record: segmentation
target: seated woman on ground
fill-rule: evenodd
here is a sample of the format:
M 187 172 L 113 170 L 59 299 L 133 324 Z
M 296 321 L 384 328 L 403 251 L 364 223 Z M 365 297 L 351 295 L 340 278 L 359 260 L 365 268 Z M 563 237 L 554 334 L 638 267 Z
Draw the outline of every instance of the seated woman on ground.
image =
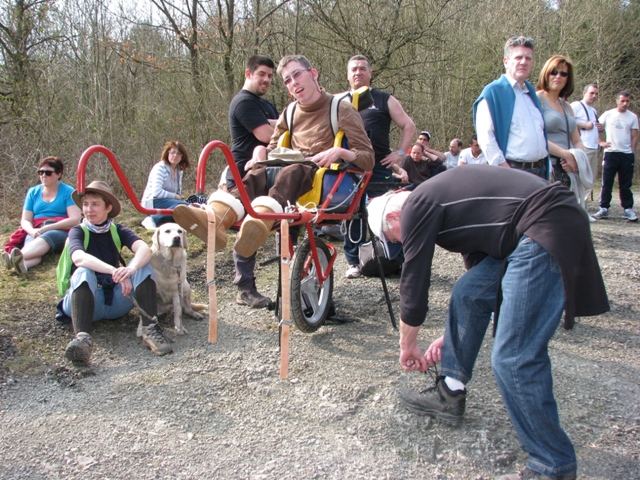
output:
M 40 263 L 44 255 L 51 250 L 57 253 L 61 252 L 68 234 L 68 230 L 79 223 L 81 216 L 81 212 L 72 199 L 73 188 L 60 181 L 63 174 L 64 166 L 62 161 L 59 157 L 48 156 L 41 161 L 37 171 L 41 184 L 29 189 L 26 196 L 21 219 L 21 229 L 14 234 L 2 253 L 2 258 L 7 269 L 14 268 L 17 273 L 23 275 L 27 273 L 28 269 Z
M 141 315 L 137 333 L 145 345 L 156 355 L 165 355 L 173 351 L 156 318 L 157 310 L 156 285 L 149 262 L 152 254 L 150 247 L 130 229 L 114 221 L 121 211 L 121 205 L 108 184 L 102 181 L 93 181 L 85 189 L 85 193 L 73 192 L 73 198 L 76 204 L 82 207 L 84 218 L 81 225 L 76 226 L 69 232 L 69 251 L 73 265 L 71 272 L 70 285 L 59 307 L 66 316 L 71 317 L 74 333 L 74 337 L 66 348 L 65 357 L 72 362 L 86 364 L 90 361 L 93 343 L 90 333 L 94 322 L 104 319 L 116 319 L 128 313 L 136 305 Z M 120 265 L 119 250 L 115 243 L 116 236 L 122 245 L 135 254 L 127 266 Z M 85 248 L 85 234 L 90 236 Z
M 182 185 L 183 173 L 190 165 L 188 154 L 184 145 L 177 141 L 169 141 L 164 145 L 160 159 L 153 167 L 149 175 L 148 181 L 141 202 L 142 206 L 149 209 L 153 208 L 172 209 L 179 205 L 188 205 L 186 201 L 182 200 Z M 155 228 L 165 223 L 174 222 L 172 215 L 150 215 L 151 225 L 146 218 L 142 224 L 147 228 Z

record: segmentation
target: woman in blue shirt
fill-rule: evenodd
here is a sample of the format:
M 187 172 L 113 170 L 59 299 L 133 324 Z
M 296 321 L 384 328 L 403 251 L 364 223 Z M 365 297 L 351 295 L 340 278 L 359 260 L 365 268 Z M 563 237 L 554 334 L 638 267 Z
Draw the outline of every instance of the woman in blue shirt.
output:
M 23 247 L 7 244 L 2 254 L 3 261 L 7 269 L 14 268 L 17 273 L 23 275 L 32 267 L 40 263 L 44 255 L 51 250 L 57 253 L 61 252 L 68 234 L 68 230 L 79 223 L 81 216 L 81 211 L 74 202 L 71 195 L 74 189 L 70 186 L 60 181 L 63 174 L 64 166 L 62 160 L 57 157 L 50 156 L 43 159 L 40 164 L 37 171 L 41 184 L 28 189 L 22 214 L 21 227 L 25 235 Z

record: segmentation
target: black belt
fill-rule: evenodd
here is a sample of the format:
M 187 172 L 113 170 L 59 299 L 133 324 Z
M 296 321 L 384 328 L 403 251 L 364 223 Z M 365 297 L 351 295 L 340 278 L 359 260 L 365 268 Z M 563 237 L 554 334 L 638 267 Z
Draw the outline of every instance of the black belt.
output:
M 506 160 L 510 167 L 520 169 L 534 169 L 543 167 L 547 160 L 547 158 L 544 158 L 537 161 L 531 162 L 525 162 L 509 160 Z

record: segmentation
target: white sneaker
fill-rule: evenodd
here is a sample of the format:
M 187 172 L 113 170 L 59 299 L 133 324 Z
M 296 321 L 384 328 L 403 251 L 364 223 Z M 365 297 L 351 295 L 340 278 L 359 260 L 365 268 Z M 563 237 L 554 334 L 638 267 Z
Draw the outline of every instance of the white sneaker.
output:
M 27 273 L 28 269 L 26 265 L 21 251 L 17 248 L 13 248 L 10 257 L 13 266 L 16 272 L 20 275 L 24 275 Z
M 593 223 L 597 221 L 596 218 L 595 218 L 592 216 L 588 216 L 589 220 L 589 222 Z
M 598 212 L 593 215 L 593 218 L 597 219 L 595 220 L 601 219 L 608 218 L 608 210 L 607 208 L 603 208 L 601 207 Z
M 359 265 L 350 265 L 346 272 L 345 277 L 351 279 L 353 279 L 361 277 L 361 273 Z
M 13 267 L 13 266 L 10 255 L 7 252 L 3 251 L 1 255 L 2 255 L 2 259 L 7 270 L 11 270 Z
M 147 216 L 141 223 L 143 227 L 144 227 L 148 230 L 155 230 L 156 228 L 155 222 L 153 220 L 151 216 Z
M 629 221 L 632 222 L 636 222 L 638 221 L 638 217 L 634 211 L 630 208 L 626 209 L 624 209 L 623 216 L 625 218 Z

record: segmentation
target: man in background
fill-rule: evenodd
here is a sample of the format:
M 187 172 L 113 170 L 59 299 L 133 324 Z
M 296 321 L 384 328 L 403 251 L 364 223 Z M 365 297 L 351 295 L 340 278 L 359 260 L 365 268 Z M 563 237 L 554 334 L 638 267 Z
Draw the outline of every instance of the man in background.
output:
M 598 116 L 597 111 L 593 106 L 598 98 L 599 90 L 596 84 L 587 84 L 583 90 L 583 99 L 580 101 L 576 101 L 571 104 L 585 152 L 592 170 L 594 183 L 597 177 L 598 165 L 599 132 L 602 131 L 602 126 L 598 121 Z M 585 201 L 592 193 L 592 189 L 585 191 Z
M 398 100 L 388 92 L 372 88 L 371 92 L 374 102 L 370 107 L 360 112 L 367 132 L 371 140 L 375 156 L 375 164 L 367 193 L 371 199 L 386 192 L 394 181 L 393 172 L 398 170 L 398 165 L 405 159 L 405 153 L 410 149 L 416 130 L 415 124 L 406 113 Z M 344 250 L 349 266 L 345 274 L 346 278 L 357 278 L 361 276 L 359 261 L 359 246 L 362 242 L 365 229 L 360 218 L 347 222 L 347 233 L 344 237 Z M 355 55 L 348 62 L 347 73 L 351 91 L 356 90 L 364 86 L 371 87 L 372 67 L 370 60 L 363 55 Z M 400 130 L 401 134 L 398 149 L 392 150 L 390 144 L 390 130 L 392 121 Z
M 548 180 L 549 176 L 549 163 L 544 120 L 539 100 L 531 83 L 527 81 L 532 71 L 534 48 L 533 39 L 521 36 L 509 38 L 505 44 L 503 61 L 505 68 L 505 74 L 485 87 L 473 106 L 474 123 L 479 144 L 489 164 L 510 168 L 515 168 L 532 173 Z
M 635 154 L 638 138 L 638 119 L 636 114 L 628 110 L 631 98 L 630 92 L 622 91 L 617 94 L 616 99 L 617 108 L 606 111 L 600 118 L 607 140 L 598 142 L 604 149 L 601 191 L 599 201 L 600 209 L 593 217 L 597 219 L 608 218 L 612 195 L 613 184 L 616 174 L 618 175 L 620 202 L 623 209 L 623 217 L 632 222 L 637 222 L 638 218 L 633 209 L 633 194 L 631 189 L 634 170 Z
M 462 141 L 458 138 L 454 138 L 450 143 L 448 152 L 445 152 L 445 164 L 448 169 L 456 167 L 458 164 L 460 154 L 462 150 Z

